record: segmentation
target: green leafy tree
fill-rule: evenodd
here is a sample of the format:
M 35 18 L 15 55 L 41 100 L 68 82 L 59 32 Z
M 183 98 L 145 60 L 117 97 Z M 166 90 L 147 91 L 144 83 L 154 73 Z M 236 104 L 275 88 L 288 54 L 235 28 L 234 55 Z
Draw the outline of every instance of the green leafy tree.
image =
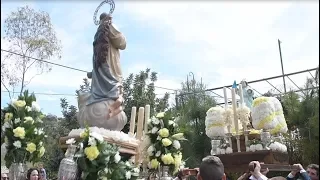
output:
M 202 158 L 210 154 L 211 146 L 210 140 L 207 136 L 205 130 L 205 121 L 206 113 L 208 109 L 215 106 L 216 104 L 215 100 L 206 92 L 204 91 L 206 88 L 204 84 L 195 81 L 187 82 L 182 83 L 182 88 L 180 94 L 178 98 L 178 105 L 174 113 L 178 116 L 178 122 L 180 130 L 185 133 L 185 137 L 189 140 L 182 143 L 183 150 L 183 154 L 184 158 L 187 158 L 186 165 L 188 167 L 197 167 L 201 162 Z
M 134 106 L 138 108 L 143 107 L 148 104 L 150 105 L 150 114 L 151 116 L 158 112 L 163 111 L 169 107 L 168 100 L 169 102 L 169 94 L 167 93 L 161 98 L 157 98 L 155 92 L 155 84 L 158 78 L 156 72 L 151 72 L 150 68 L 145 70 L 146 71 L 141 71 L 137 74 L 131 74 L 125 79 L 123 83 L 124 101 L 124 107 L 125 105 L 124 111 L 128 118 L 131 117 L 131 108 Z M 128 122 L 123 131 L 125 132 L 129 132 L 129 124 L 130 118 Z
M 57 37 L 49 15 L 48 13 L 41 11 L 37 11 L 27 6 L 18 8 L 16 11 L 11 12 L 4 22 L 4 39 L 9 42 L 9 47 L 6 49 L 23 56 L 15 55 L 10 53 L 1 59 L 1 82 L 8 92 L 12 88 L 16 87 L 20 83 L 20 96 L 24 89 L 31 81 L 35 76 L 51 70 L 51 66 L 47 63 L 26 57 L 27 56 L 47 60 L 53 57 L 60 58 L 61 48 L 60 42 Z M 37 74 L 33 75 L 30 79 L 26 79 L 29 71 L 34 67 L 37 69 Z M 10 98 L 14 95 L 9 93 Z

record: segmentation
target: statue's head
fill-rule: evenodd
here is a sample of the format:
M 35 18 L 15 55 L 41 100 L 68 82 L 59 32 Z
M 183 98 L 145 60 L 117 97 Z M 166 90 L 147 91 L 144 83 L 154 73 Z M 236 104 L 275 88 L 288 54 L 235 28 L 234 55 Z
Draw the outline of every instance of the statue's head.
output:
M 111 21 L 112 17 L 111 14 L 105 13 L 105 12 L 101 14 L 99 20 L 100 18 L 100 23 L 104 21 Z

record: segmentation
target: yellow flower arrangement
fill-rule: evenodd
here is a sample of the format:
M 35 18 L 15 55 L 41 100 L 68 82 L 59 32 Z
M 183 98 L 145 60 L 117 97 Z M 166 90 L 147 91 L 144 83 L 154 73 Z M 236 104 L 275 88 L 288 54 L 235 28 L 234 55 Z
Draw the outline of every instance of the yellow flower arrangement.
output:
M 177 124 L 167 113 L 161 112 L 156 115 L 156 117 L 152 117 L 151 120 L 148 120 L 148 131 L 147 135 L 150 140 L 150 144 L 147 148 L 146 147 L 149 161 L 149 166 L 151 169 L 151 171 L 157 171 L 157 168 L 161 168 L 168 165 L 170 173 L 178 172 L 177 171 L 183 163 L 182 160 L 181 146 L 179 141 L 185 140 L 184 135 L 178 131 Z
M 10 167 L 12 163 L 25 163 L 27 162 L 34 163 L 38 162 L 45 152 L 45 149 L 42 145 L 43 140 L 46 136 L 42 128 L 42 122 L 40 119 L 41 116 L 45 116 L 40 112 L 40 106 L 37 104 L 35 94 L 29 94 L 27 90 L 22 95 L 18 97 L 18 100 L 13 100 L 7 105 L 9 106 L 3 108 L 3 112 L 5 113 L 3 120 L 5 123 L 2 128 L 4 134 L 1 138 L 7 146 L 6 145 L 7 152 L 5 158 L 6 166 Z

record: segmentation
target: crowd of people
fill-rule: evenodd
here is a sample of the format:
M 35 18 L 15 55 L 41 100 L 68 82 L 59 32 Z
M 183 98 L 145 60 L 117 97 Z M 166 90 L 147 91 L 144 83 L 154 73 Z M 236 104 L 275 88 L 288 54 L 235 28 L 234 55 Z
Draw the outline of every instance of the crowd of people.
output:
M 47 180 L 46 173 L 45 169 L 42 167 L 38 167 L 40 168 L 30 168 L 27 172 L 26 180 Z M 10 172 L 1 172 L 1 180 L 9 180 L 9 178 L 8 173 Z
M 315 164 L 310 164 L 305 170 L 301 164 L 294 164 L 293 166 L 295 170 L 290 172 L 286 177 L 276 176 L 278 177 L 267 177 L 268 169 L 267 171 L 263 171 L 259 162 L 257 161 L 253 161 L 249 163 L 249 166 L 253 164 L 255 168 L 239 177 L 238 180 L 269 180 L 267 179 L 274 180 L 319 180 L 319 165 Z M 197 180 L 228 180 L 228 179 L 224 171 L 224 166 L 219 157 L 215 156 L 208 156 L 202 160 L 200 167 L 196 169 L 197 173 Z M 175 180 L 185 180 L 191 175 L 192 175 L 188 169 L 184 169 L 179 172 Z
M 319 165 L 315 164 L 310 164 L 305 170 L 301 164 L 294 164 L 293 166 L 295 170 L 291 172 L 285 177 L 279 177 L 281 176 L 273 177 L 267 177 L 268 170 L 266 171 L 262 170 L 259 161 L 253 161 L 248 164 L 253 165 L 254 169 L 249 172 L 245 173 L 237 179 L 240 180 L 298 180 L 319 180 Z M 179 172 L 174 180 L 186 180 L 189 176 L 194 175 L 197 177 L 197 180 L 229 180 L 226 175 L 224 171 L 224 166 L 219 157 L 215 156 L 206 156 L 202 161 L 199 168 L 193 169 L 192 171 L 189 169 L 184 169 Z M 28 170 L 26 180 L 47 180 L 46 173 L 45 169 L 42 167 L 37 168 L 31 168 Z M 1 172 L 1 180 L 9 180 L 8 176 L 8 172 Z

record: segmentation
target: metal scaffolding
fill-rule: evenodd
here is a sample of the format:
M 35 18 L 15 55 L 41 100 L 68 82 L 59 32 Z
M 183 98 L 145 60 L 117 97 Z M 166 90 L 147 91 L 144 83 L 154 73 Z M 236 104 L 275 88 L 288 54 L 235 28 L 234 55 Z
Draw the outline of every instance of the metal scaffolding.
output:
M 297 90 L 292 90 L 295 92 L 302 92 L 306 90 L 307 89 L 301 89 L 290 77 L 290 76 L 304 73 L 309 73 L 316 83 L 316 86 L 315 86 L 310 89 L 316 89 L 320 87 L 318 86 L 319 80 L 319 65 L 318 67 L 301 71 L 299 71 L 291 73 L 275 76 L 261 79 L 250 81 L 247 82 L 249 87 L 260 95 L 262 95 L 262 93 L 251 87 L 252 84 L 265 81 L 274 89 L 280 93 L 276 94 L 273 94 L 276 96 L 281 95 L 286 93 L 288 92 L 283 92 L 279 90 L 276 86 L 271 83 L 270 82 L 269 80 L 281 78 L 288 78 L 297 88 Z M 225 86 L 217 87 L 204 90 L 205 91 L 197 92 L 183 92 L 175 96 L 180 97 L 186 95 L 195 94 L 203 92 L 211 92 L 216 95 L 220 97 L 222 97 L 222 96 L 212 91 L 214 91 L 219 90 L 224 88 L 225 87 L 230 89 L 233 86 L 231 85 L 227 85 Z M 314 76 L 311 72 L 312 72 L 315 71 L 315 72 Z

